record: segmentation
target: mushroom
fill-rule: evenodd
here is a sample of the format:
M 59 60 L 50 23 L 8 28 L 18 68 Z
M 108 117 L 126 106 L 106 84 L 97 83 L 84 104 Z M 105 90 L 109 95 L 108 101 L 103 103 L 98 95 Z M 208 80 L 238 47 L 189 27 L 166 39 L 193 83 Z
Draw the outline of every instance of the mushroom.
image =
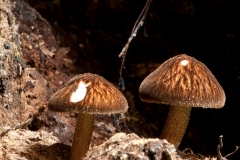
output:
M 50 111 L 61 112 L 78 112 L 76 126 L 72 145 L 71 154 L 71 160 L 78 160 L 84 158 L 89 148 L 93 127 L 94 119 L 94 114 L 108 114 L 123 113 L 127 111 L 128 107 L 127 101 L 121 92 L 112 84 L 102 77 L 95 74 L 86 73 L 75 76 L 71 79 L 56 92 L 49 100 L 48 107 Z
M 139 88 L 139 96 L 141 100 L 147 102 L 160 103 L 170 105 L 167 119 L 162 132 L 160 136 L 161 139 L 167 139 L 171 143 L 172 143 L 177 149 L 184 135 L 190 117 L 191 107 L 214 108 L 222 108 L 224 105 L 226 100 L 224 91 L 220 85 L 217 80 L 211 72 L 204 64 L 192 57 L 185 55 L 187 54 L 182 54 L 176 56 L 169 59 L 159 66 L 156 70 L 151 73 L 144 79 Z

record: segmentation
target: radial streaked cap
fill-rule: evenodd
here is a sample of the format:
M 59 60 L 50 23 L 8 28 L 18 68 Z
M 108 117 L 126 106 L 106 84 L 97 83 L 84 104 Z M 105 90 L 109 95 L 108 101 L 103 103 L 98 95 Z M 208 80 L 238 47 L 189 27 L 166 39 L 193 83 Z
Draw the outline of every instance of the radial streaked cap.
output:
M 56 92 L 50 99 L 48 105 L 49 110 L 59 112 L 81 112 L 93 114 L 106 114 L 123 113 L 127 111 L 128 105 L 127 101 L 121 92 L 112 84 L 102 77 L 95 74 L 87 73 L 81 74 L 76 76 L 71 79 Z
M 224 105 L 226 100 L 224 91 L 220 85 L 217 80 L 211 72 L 204 64 L 192 57 L 188 56 L 184 54 L 181 54 L 169 59 L 162 64 L 153 72 L 146 77 L 141 84 L 139 90 L 139 95 L 142 101 L 160 103 L 171 105 L 182 106 L 200 107 L 207 108 L 222 108 Z

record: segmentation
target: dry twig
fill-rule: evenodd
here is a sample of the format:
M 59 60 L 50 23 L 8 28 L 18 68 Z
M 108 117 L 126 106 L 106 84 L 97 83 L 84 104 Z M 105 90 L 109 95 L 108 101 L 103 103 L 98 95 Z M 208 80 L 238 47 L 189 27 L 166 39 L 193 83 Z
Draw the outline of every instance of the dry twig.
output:
M 144 21 L 145 23 L 146 16 L 148 12 L 148 10 L 151 4 L 152 0 L 147 0 L 147 2 L 144 7 L 136 22 L 135 23 L 129 38 L 126 44 L 119 55 L 122 59 L 121 68 L 120 66 L 120 71 L 119 86 L 118 84 L 119 88 L 119 89 L 123 91 L 125 88 L 124 79 L 122 77 L 122 71 L 124 67 L 124 63 L 126 56 L 127 51 L 131 42 L 134 37 L 136 37 L 137 33 L 137 32 L 142 25 L 143 27 Z M 145 31 L 144 34 L 146 35 Z
M 217 154 L 217 160 L 227 160 L 227 158 L 225 158 L 233 154 L 237 151 L 239 147 L 237 145 L 236 148 L 234 151 L 223 157 L 220 150 L 223 146 L 223 140 L 222 142 L 223 135 L 220 135 L 219 138 L 219 144 L 217 148 L 217 152 L 218 156 Z

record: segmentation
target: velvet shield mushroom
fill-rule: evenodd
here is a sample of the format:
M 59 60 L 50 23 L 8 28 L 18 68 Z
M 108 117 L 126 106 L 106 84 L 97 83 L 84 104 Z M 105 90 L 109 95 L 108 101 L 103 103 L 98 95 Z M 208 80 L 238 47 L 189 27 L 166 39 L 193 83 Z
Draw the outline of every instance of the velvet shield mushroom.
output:
M 169 59 L 159 66 L 156 70 L 151 73 L 144 79 L 139 88 L 139 95 L 141 100 L 146 102 L 159 103 L 170 105 L 167 119 L 162 132 L 160 136 L 161 139 L 167 139 L 170 143 L 174 144 L 177 149 L 184 135 L 189 120 L 190 114 L 192 107 L 213 108 L 222 108 L 225 103 L 225 94 L 223 89 L 209 69 L 202 63 L 194 58 L 186 55 L 182 54 Z
M 49 110 L 57 112 L 76 112 L 78 113 L 75 131 L 73 141 L 71 152 L 71 160 L 76 160 L 83 159 L 89 147 L 90 142 L 93 128 L 94 118 L 94 114 L 108 114 L 123 113 L 127 111 L 128 107 L 127 101 L 121 92 L 112 84 L 102 77 L 95 74 L 86 73 L 75 76 L 71 79 L 56 92 L 50 99 L 48 105 Z

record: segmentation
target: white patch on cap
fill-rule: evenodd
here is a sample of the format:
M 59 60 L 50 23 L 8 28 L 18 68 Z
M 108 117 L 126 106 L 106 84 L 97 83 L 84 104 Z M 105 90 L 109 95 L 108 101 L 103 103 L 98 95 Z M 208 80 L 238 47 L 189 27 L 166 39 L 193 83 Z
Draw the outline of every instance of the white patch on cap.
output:
M 91 85 L 90 84 L 90 83 L 85 84 L 84 82 L 80 81 L 78 85 L 78 87 L 75 92 L 73 92 L 70 98 L 70 102 L 71 102 L 75 103 L 80 101 L 83 100 L 86 94 L 87 90 L 87 86 Z
M 183 60 L 179 63 L 183 66 L 185 66 L 190 62 L 187 60 Z

